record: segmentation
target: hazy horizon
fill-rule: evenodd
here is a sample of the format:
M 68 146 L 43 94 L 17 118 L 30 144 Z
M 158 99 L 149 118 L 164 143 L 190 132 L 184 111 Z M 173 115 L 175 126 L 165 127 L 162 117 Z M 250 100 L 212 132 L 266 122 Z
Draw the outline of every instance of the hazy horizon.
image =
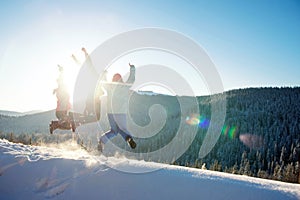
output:
M 1 109 L 0 110 L 0 111 L 16 113 L 21 114 L 28 114 L 26 113 L 34 114 L 42 112 L 46 112 L 50 111 L 55 110 L 55 107 L 47 109 L 24 110 L 26 111 L 11 110 Z M 223 92 L 228 92 L 236 90 L 245 89 L 251 89 L 268 88 L 286 88 L 299 88 L 300 86 L 259 86 L 257 87 L 251 87 L 237 88 L 226 90 Z M 158 94 L 167 95 L 169 94 L 155 93 Z M 208 95 L 200 95 L 202 96 L 198 96 L 196 97 L 206 96 Z M 152 91 L 148 91 L 144 90 L 147 92 L 154 92 Z M 142 89 L 141 91 L 143 91 Z

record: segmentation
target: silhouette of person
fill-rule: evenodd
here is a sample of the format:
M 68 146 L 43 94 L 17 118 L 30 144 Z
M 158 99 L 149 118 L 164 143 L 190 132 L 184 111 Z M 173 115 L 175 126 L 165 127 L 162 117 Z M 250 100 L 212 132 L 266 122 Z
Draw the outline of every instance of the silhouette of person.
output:
M 53 94 L 56 94 L 57 99 L 56 116 L 58 119 L 59 120 L 66 120 L 66 119 L 68 115 L 68 111 L 70 110 L 71 106 L 70 100 L 70 96 L 64 83 L 64 77 L 63 73 L 64 71 L 62 66 L 58 65 L 60 74 L 59 73 L 59 77 L 57 80 L 58 87 L 57 88 L 53 90 Z

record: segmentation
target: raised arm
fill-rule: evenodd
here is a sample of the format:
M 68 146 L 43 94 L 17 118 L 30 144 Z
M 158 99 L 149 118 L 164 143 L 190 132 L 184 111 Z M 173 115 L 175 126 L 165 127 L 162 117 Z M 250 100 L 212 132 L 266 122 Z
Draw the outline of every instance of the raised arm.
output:
M 126 83 L 134 83 L 135 79 L 135 66 L 129 63 L 130 69 L 130 74 L 128 80 L 127 79 Z
M 99 78 L 98 77 L 99 75 L 93 64 L 90 56 L 87 51 L 83 46 L 81 50 L 84 52 L 86 60 L 87 65 L 89 68 L 92 74 L 96 76 L 95 77 Z

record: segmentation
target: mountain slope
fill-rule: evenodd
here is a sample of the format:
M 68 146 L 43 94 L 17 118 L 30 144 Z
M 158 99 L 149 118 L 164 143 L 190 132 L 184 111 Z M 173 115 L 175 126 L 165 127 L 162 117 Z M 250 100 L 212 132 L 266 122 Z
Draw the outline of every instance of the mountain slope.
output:
M 0 131 L 9 133 L 11 132 L 15 134 L 28 133 L 49 133 L 49 122 L 52 120 L 56 119 L 55 114 L 55 110 L 52 110 L 48 111 L 39 113 L 29 114 L 22 116 L 10 116 L 0 115 Z
M 11 116 L 15 116 L 13 117 L 28 115 L 39 113 L 44 112 L 40 110 L 35 110 L 24 112 L 9 111 L 5 110 L 0 110 L 0 115 Z
M 217 172 L 158 164 L 121 158 L 98 156 L 92 155 L 82 150 L 75 143 L 65 143 L 60 146 L 44 147 L 46 146 L 36 147 L 11 143 L 5 140 L 0 140 L 0 199 L 115 199 L 184 199 L 188 198 L 195 199 L 229 199 L 233 200 L 238 199 L 300 199 L 300 185 L 260 179 Z M 121 171 L 135 171 L 135 174 Z M 147 173 L 140 173 L 147 171 Z
M 4 110 L 0 110 L 0 115 L 13 116 L 20 116 L 23 114 L 20 112 L 10 111 Z

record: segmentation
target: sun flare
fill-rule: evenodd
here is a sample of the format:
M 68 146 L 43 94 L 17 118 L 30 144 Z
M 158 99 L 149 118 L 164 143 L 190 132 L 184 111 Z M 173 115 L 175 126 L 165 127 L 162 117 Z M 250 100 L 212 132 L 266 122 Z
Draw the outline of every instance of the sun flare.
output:
M 70 97 L 72 97 L 77 77 L 81 67 L 81 66 L 83 62 L 84 64 L 85 58 L 82 52 L 77 51 L 74 53 L 65 53 L 65 55 L 69 55 L 69 56 L 62 57 L 64 58 L 59 61 L 58 60 L 57 69 L 57 75 L 56 80 L 58 80 L 61 73 L 59 70 L 60 67 L 64 68 L 63 69 L 62 75 L 63 77 L 63 81 L 69 93 Z M 71 102 L 72 104 L 72 98 L 70 98 Z

